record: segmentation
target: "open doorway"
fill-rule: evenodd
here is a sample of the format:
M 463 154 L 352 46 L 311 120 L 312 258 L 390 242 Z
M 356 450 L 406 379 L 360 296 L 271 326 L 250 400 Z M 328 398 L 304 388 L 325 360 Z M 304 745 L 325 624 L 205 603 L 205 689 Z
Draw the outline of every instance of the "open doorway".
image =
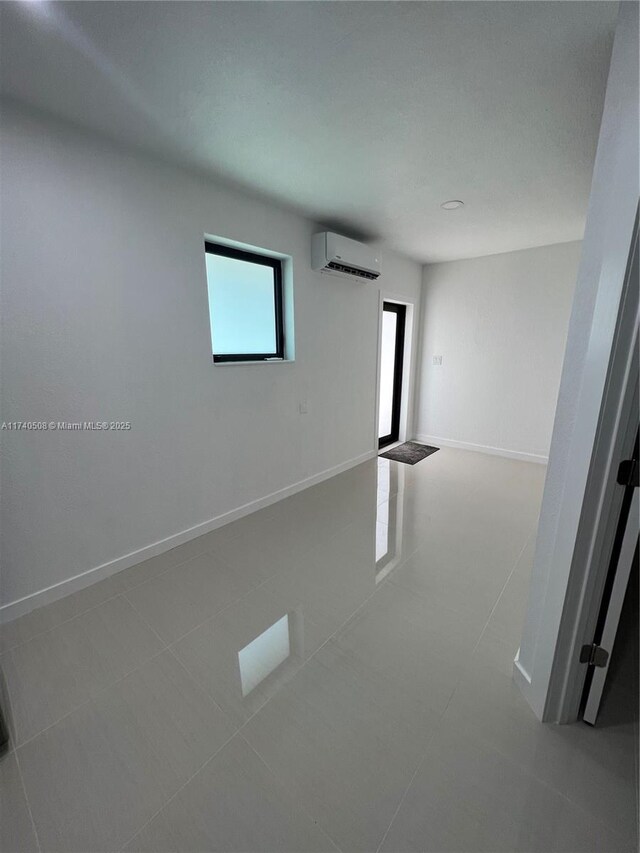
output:
M 380 358 L 378 436 L 379 449 L 399 440 L 400 419 L 402 400 L 403 368 L 405 341 L 406 305 L 385 301 L 383 304 Z

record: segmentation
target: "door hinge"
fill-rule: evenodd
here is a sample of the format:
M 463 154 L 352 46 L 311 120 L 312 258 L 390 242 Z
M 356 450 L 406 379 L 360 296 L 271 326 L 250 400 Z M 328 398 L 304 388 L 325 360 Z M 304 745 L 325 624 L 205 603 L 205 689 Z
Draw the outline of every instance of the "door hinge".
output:
M 639 471 L 638 460 L 634 458 L 620 461 L 617 474 L 617 483 L 620 485 L 638 487 L 639 485 Z
M 583 645 L 580 654 L 580 662 L 596 667 L 606 667 L 610 653 L 598 645 L 593 643 L 591 644 Z

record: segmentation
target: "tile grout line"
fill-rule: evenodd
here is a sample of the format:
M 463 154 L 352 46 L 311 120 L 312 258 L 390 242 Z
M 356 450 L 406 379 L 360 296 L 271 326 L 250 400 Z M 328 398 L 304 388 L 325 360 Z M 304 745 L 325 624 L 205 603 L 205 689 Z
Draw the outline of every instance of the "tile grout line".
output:
M 228 609 L 236 605 L 246 597 L 277 576 L 278 572 L 276 573 L 248 591 L 215 613 L 208 617 L 202 622 L 195 626 L 176 640 L 169 643 L 163 639 L 143 615 L 139 611 L 127 596 L 128 590 L 121 591 L 112 596 L 80 613 L 76 614 L 58 625 L 31 638 L 20 645 L 25 645 L 38 637 L 41 637 L 74 620 L 96 609 L 102 605 L 117 598 L 125 600 L 129 606 L 160 642 L 162 647 L 150 657 L 146 659 L 130 670 L 126 672 L 114 681 L 106 685 L 98 690 L 94 696 L 90 695 L 85 701 L 80 703 L 52 722 L 22 742 L 18 742 L 17 736 L 15 750 L 28 744 L 58 724 L 76 711 L 88 704 L 103 692 L 113 687 L 134 673 L 143 666 L 160 655 L 163 652 L 169 650 L 176 659 L 179 660 L 175 652 L 173 647 L 184 638 L 207 622 Z M 310 656 L 307 660 L 309 660 L 334 637 L 355 614 L 375 593 L 381 587 L 377 587 L 353 612 Z M 138 585 L 138 587 L 151 582 L 167 572 L 179 567 L 195 557 L 190 557 L 189 559 L 172 567 L 148 580 Z M 267 703 L 271 697 L 264 702 L 242 725 L 237 731 L 244 727 L 255 714 L 259 712 Z M 219 709 L 219 706 L 212 695 L 205 688 L 205 693 L 214 703 Z M 212 554 L 229 568 L 234 568 L 222 558 Z M 220 708 L 226 719 L 229 719 L 228 715 Z M 16 646 L 6 652 L 8 653 L 19 646 Z M 301 670 L 307 662 L 302 663 Z M 181 661 L 178 662 L 186 669 Z M 195 680 L 193 676 L 189 673 L 190 677 Z
M 167 643 L 166 647 L 169 648 L 174 646 L 200 627 L 235 605 L 242 601 L 276 577 L 282 569 L 275 572 L 256 585 L 251 587 L 223 607 L 217 610 L 174 640 Z M 149 627 L 157 633 L 146 619 L 135 607 L 128 597 L 128 593 L 145 585 L 152 582 L 173 569 L 178 568 L 196 557 L 192 557 L 185 561 L 135 586 L 120 593 L 136 611 Z M 236 567 L 225 558 L 211 551 L 205 551 L 195 556 L 198 557 L 207 554 L 213 557 L 221 563 L 232 572 L 236 572 Z M 165 641 L 160 637 L 163 643 Z
M 220 712 L 222 715 L 224 720 L 229 722 L 235 729 L 234 734 L 238 733 L 240 727 L 231 719 L 227 713 L 208 692 L 202 684 L 200 684 L 193 674 L 189 671 L 183 662 L 171 647 L 167 646 L 168 647 L 162 651 L 169 653 L 188 677 L 191 682 L 205 695 Z
M 399 801 L 397 807 L 381 840 L 376 850 L 376 853 L 380 853 L 381 850 L 392 827 L 399 813 L 407 795 L 423 764 L 428 754 L 428 746 L 424 754 L 421 756 L 416 768 Z M 429 740 L 429 745 L 434 734 Z
M 118 597 L 126 596 L 126 594 L 137 588 L 157 579 L 173 569 L 178 568 L 191 560 L 209 553 L 206 549 L 161 571 L 149 578 L 133 585 L 117 591 L 103 600 L 75 613 L 69 617 L 42 631 L 39 631 L 26 640 L 21 641 L 2 649 L 0 655 L 5 654 L 51 632 L 83 615 Z M 61 598 L 56 601 L 38 608 L 37 607 L 15 620 L 0 625 L 0 634 L 2 628 L 30 615 L 46 608 L 75 595 L 100 583 L 116 578 L 120 574 L 125 573 L 148 561 L 141 561 L 141 562 L 106 577 L 99 581 L 93 582 L 82 589 Z M 210 554 L 223 562 L 229 567 L 229 565 L 224 559 L 213 553 Z M 153 556 L 149 560 L 156 559 Z M 186 540 L 189 542 L 194 540 Z
M 319 647 L 306 658 L 302 663 L 300 667 L 293 675 L 291 680 L 297 676 L 315 656 L 317 654 L 324 648 L 352 617 L 362 605 L 360 605 L 353 614 L 351 614 L 345 622 L 336 629 L 336 631 L 324 640 Z M 236 733 L 240 733 L 258 713 L 263 710 L 276 694 L 271 695 L 273 696 L 268 696 L 262 704 L 239 726 Z M 207 688 L 203 687 L 207 695 L 215 702 L 214 698 Z M 168 646 L 169 650 L 173 652 L 173 643 L 172 646 Z M 362 604 L 367 602 L 371 596 L 368 597 Z M 373 595 L 378 590 L 374 590 Z M 265 760 L 260 756 L 263 761 Z M 192 678 L 196 678 L 193 675 Z
M 13 753 L 15 759 L 19 777 L 29 817 L 34 834 L 38 851 L 42 853 L 42 849 L 30 802 L 18 753 L 18 745 L 14 742 Z M 16 735 L 15 739 L 17 742 L 17 723 L 14 715 L 13 706 L 11 695 L 7 684 L 6 696 L 7 696 L 8 709 L 13 726 L 14 731 Z
M 236 732 L 241 739 L 245 743 L 258 759 L 265 766 L 269 772 L 280 784 L 295 804 L 321 832 L 330 842 L 338 853 L 343 853 L 342 850 L 323 826 L 309 811 L 303 803 L 298 803 L 290 793 L 288 788 L 281 780 L 279 776 L 271 767 L 265 759 L 240 731 Z
M 200 627 L 242 601 L 287 570 L 284 568 L 280 568 L 254 586 L 241 593 L 238 597 L 221 608 L 212 613 L 196 625 L 175 639 L 167 643 L 167 647 L 172 647 L 174 646 Z M 201 556 L 204 554 L 208 554 L 218 560 L 232 573 L 236 571 L 236 566 L 229 562 L 226 558 L 219 555 L 212 551 L 205 551 L 195 556 Z M 136 586 L 118 593 L 125 597 L 129 604 L 136 609 L 128 597 L 128 593 L 133 590 L 152 582 L 158 577 L 167 573 L 163 572 Z M 329 538 L 332 539 L 351 525 L 347 525 Z M 190 560 L 195 558 L 188 558 L 190 559 L 171 568 L 177 568 Z
M 162 644 L 162 648 L 154 655 L 109 685 L 101 689 L 96 695 L 111 688 L 161 654 L 168 651 L 186 673 L 191 681 L 199 687 L 222 713 L 226 720 L 228 716 L 203 686 L 199 684 L 175 653 L 174 647 L 181 639 L 197 629 L 221 613 L 234 606 L 280 574 L 281 569 L 255 586 L 242 593 L 240 597 L 204 620 L 172 643 L 167 643 L 159 634 L 128 598 L 128 594 L 137 588 L 147 583 L 151 583 L 165 574 L 204 554 L 210 553 L 214 558 L 233 570 L 236 569 L 223 558 L 214 553 L 205 550 L 159 573 L 146 581 L 116 593 L 98 604 L 84 610 L 52 628 L 35 635 L 25 642 L 28 642 L 47 633 L 68 622 L 91 611 L 116 597 L 124 598 L 145 625 L 149 628 Z M 218 750 L 198 768 L 158 810 L 123 846 L 129 843 L 137 835 L 174 799 L 187 784 L 204 769 L 238 733 L 242 741 L 246 743 L 259 759 L 269 770 L 275 778 L 280 778 L 271 769 L 266 761 L 248 741 L 242 731 L 252 718 L 274 697 L 269 697 L 264 704 L 256 711 L 220 746 Z M 301 671 L 322 648 L 335 638 L 338 634 L 382 587 L 389 581 L 386 577 L 382 583 L 375 587 L 372 591 L 336 629 L 304 662 L 294 677 Z M 473 649 L 472 654 L 477 648 L 488 627 L 489 623 L 502 596 L 517 567 L 519 561 L 530 538 L 530 534 L 515 562 L 498 596 L 476 643 Z M 428 746 L 419 762 L 418 766 L 404 792 L 388 827 L 378 848 L 380 850 L 414 780 L 428 753 Z M 71 713 L 91 701 L 93 696 L 87 702 L 80 705 L 43 730 L 43 732 L 55 725 Z M 419 546 L 412 553 L 406 556 L 404 561 L 396 568 L 400 568 L 421 547 Z M 316 824 L 326 837 L 333 843 L 331 837 L 320 824 Z M 352 525 L 347 525 L 339 530 L 332 538 L 339 536 L 341 532 Z M 21 783 L 26 796 L 26 787 L 20 770 Z M 11 651 L 24 643 L 20 643 L 5 650 Z M 27 797 L 27 803 L 33 825 L 33 818 Z M 452 697 L 450 697 L 449 702 L 440 716 L 444 715 Z M 452 696 L 456 692 L 457 686 L 452 692 Z M 235 537 L 234 541 L 238 541 L 239 537 Z M 31 742 L 32 738 L 24 743 Z M 43 733 L 39 732 L 36 737 Z M 433 739 L 431 735 L 429 742 Z
M 20 743 L 16 743 L 16 751 L 23 748 L 82 708 L 91 703 L 104 693 L 117 685 L 168 650 L 168 647 L 162 648 L 130 670 L 126 672 L 113 681 L 98 689 L 94 694 L 90 694 L 86 699 L 71 709 L 39 731 Z
M 416 768 L 399 801 L 396 809 L 382 838 L 375 852 L 380 853 L 388 835 L 399 813 L 408 793 L 416 778 L 428 755 L 431 744 L 436 735 L 437 724 L 428 740 L 426 747 L 417 764 Z M 438 717 L 438 723 L 441 722 L 460 681 L 452 691 L 445 707 Z M 418 553 L 419 547 L 418 547 L 414 553 Z M 388 581 L 385 579 L 384 584 Z
M 489 614 L 480 634 L 469 655 L 469 661 L 471 660 L 479 646 L 482 639 L 488 627 L 492 617 L 507 586 L 516 569 L 519 562 L 529 542 L 535 531 L 534 530 L 526 539 L 515 561 L 512 569 L 504 583 Z M 443 710 L 441 717 L 443 719 L 449 707 L 466 674 L 466 667 L 465 670 L 460 674 Z
M 409 791 L 429 753 L 429 748 L 432 741 L 436 734 L 435 730 L 430 737 L 424 752 L 419 761 L 415 771 L 404 791 L 401 798 L 381 841 L 375 853 L 380 853 L 380 852 L 393 825 L 399 813 Z M 473 655 L 479 644 L 497 604 L 501 597 L 508 582 L 512 575 L 529 540 L 529 536 L 514 563 L 514 566 L 500 592 L 475 645 L 471 653 Z M 443 710 L 439 716 L 438 722 L 442 721 L 451 702 L 464 676 L 461 674 L 456 683 Z
M 42 852 L 42 846 L 39 837 L 32 810 L 20 761 L 18 754 L 18 750 L 17 747 L 14 751 L 15 758 L 19 776 L 30 820 L 33 830 L 38 850 Z
M 0 656 L 12 652 L 16 649 L 28 644 L 34 640 L 42 637 L 50 633 L 82 616 L 111 601 L 119 596 L 120 592 L 115 592 L 114 594 L 80 612 L 76 613 L 53 626 L 37 633 L 25 640 L 14 644 L 2 650 Z M 45 607 L 37 608 L 24 615 L 27 616 Z M 9 625 L 13 623 L 9 622 L 4 625 Z
M 124 599 L 141 621 L 154 635 L 162 645 L 162 651 L 166 650 L 170 645 L 155 629 L 146 618 L 129 599 L 125 593 L 120 593 L 120 597 Z M 138 670 L 138 667 L 134 668 Z
M 195 558 L 206 554 L 210 554 L 223 562 L 229 568 L 235 568 L 225 560 L 225 559 L 209 549 L 205 548 L 201 552 L 194 554 L 186 559 L 164 569 L 149 579 L 117 591 L 103 600 L 80 611 L 50 627 L 33 635 L 26 640 L 15 643 L 6 647 L 0 648 L 0 656 L 30 642 L 35 639 L 51 632 L 61 626 L 95 609 L 108 601 L 123 595 L 157 578 Z M 92 587 L 101 582 L 108 581 L 137 567 L 166 553 L 170 553 L 173 549 L 169 549 L 169 551 L 161 553 L 121 570 L 98 581 L 91 583 L 74 593 L 70 593 L 51 603 L 40 607 L 36 607 L 16 619 L 0 625 L 0 634 L 2 628 L 30 615 L 30 614 L 44 609 Z M 221 527 L 200 535 L 204 537 L 223 529 L 226 525 L 219 526 Z M 229 542 L 233 543 L 242 537 L 241 532 L 235 536 L 230 538 Z M 195 542 L 199 537 L 188 540 L 175 548 L 179 548 L 191 542 Z M 351 525 L 347 525 L 328 538 L 332 539 L 345 529 Z M 272 578 L 267 578 L 252 589 L 256 589 Z M 245 517 L 248 518 L 255 513 L 250 513 Z M 244 517 L 234 521 L 242 521 Z M 248 590 L 243 596 L 252 591 Z M 256 509 L 256 513 L 262 511 Z M 280 502 L 276 501 L 274 506 Z M 229 522 L 230 525 L 235 522 Z
M 121 851 L 166 807 L 184 788 L 197 775 L 205 768 L 232 739 L 238 735 L 252 750 L 265 765 L 276 779 L 280 781 L 279 776 L 274 773 L 264 759 L 245 738 L 241 733 L 244 728 L 253 718 L 257 714 L 264 708 L 273 697 L 270 697 L 232 734 L 228 740 L 224 742 L 216 752 L 195 771 L 192 775 L 152 816 L 146 823 L 142 826 L 124 843 L 120 849 Z M 240 598 L 226 606 L 216 613 L 209 617 L 172 643 L 166 645 L 158 654 L 160 654 L 165 651 L 169 651 L 185 670 L 193 681 L 204 691 L 207 696 L 221 711 L 226 719 L 230 719 L 224 711 L 217 703 L 209 691 L 204 686 L 199 684 L 180 659 L 176 655 L 173 647 L 186 636 L 210 620 L 216 617 L 220 613 L 236 604 L 252 592 L 262 586 L 278 574 L 276 573 L 256 587 L 243 594 Z M 319 648 L 314 651 L 295 674 L 298 675 L 306 665 L 344 626 L 358 611 L 381 587 L 379 586 L 370 594 L 336 630 L 336 631 L 325 640 Z M 327 837 L 340 853 L 340 848 L 337 847 L 328 833 L 318 823 L 313 825 L 318 825 L 320 829 Z M 122 596 L 126 598 L 126 593 L 120 593 Z M 134 610 L 138 613 L 135 607 L 129 602 Z M 222 561 L 227 565 L 226 561 Z M 387 582 L 385 580 L 382 585 Z M 233 721 L 229 721 L 234 725 Z M 310 819 L 314 819 L 309 815 Z M 308 813 L 305 808 L 305 813 Z
M 201 622 L 194 626 L 174 640 L 169 643 L 167 647 L 172 648 L 191 634 L 212 620 L 218 617 L 229 609 L 235 606 L 257 590 L 261 588 L 267 583 L 277 576 L 277 572 L 275 574 L 261 582 L 261 583 L 244 593 L 218 610 L 208 616 Z M 233 566 L 228 566 L 233 570 Z
M 122 851 L 131 841 L 151 823 L 155 818 L 219 753 L 223 749 L 227 746 L 240 731 L 236 723 L 231 720 L 228 715 L 218 704 L 210 693 L 204 686 L 200 684 L 175 653 L 173 646 L 183 638 L 181 637 L 172 643 L 165 644 L 164 646 L 153 659 L 163 653 L 168 652 L 186 674 L 190 680 L 199 688 L 222 714 L 224 719 L 233 726 L 235 730 L 206 761 L 201 764 L 193 773 L 160 807 L 134 834 L 127 839 L 119 849 Z M 226 609 L 236 604 L 249 593 L 245 593 L 241 597 L 220 610 L 189 631 L 185 636 Z M 134 610 L 146 624 L 149 624 L 127 597 L 126 599 Z M 163 643 L 165 642 L 150 625 L 150 628 Z M 225 565 L 230 566 L 227 562 L 218 557 Z M 121 594 L 126 598 L 126 592 Z
M 202 772 L 207 765 L 229 744 L 238 733 L 237 730 L 225 741 L 220 746 L 183 784 L 179 786 L 175 792 L 158 808 L 156 812 L 118 848 L 120 852 L 155 819 L 180 793 L 198 774 Z
M 373 591 L 350 615 L 303 663 L 298 671 L 294 674 L 294 678 L 298 676 L 312 659 L 333 639 L 368 601 L 381 589 L 389 582 L 386 577 L 380 585 L 376 587 Z M 238 729 L 235 734 L 240 736 L 256 754 L 278 781 L 284 785 L 279 776 L 269 765 L 265 759 L 247 739 L 243 733 L 243 731 L 253 719 L 258 714 L 267 706 L 274 696 L 269 696 L 261 706 L 252 713 Z M 318 823 L 323 832 L 337 848 L 339 853 L 343 853 L 327 831 Z M 428 751 L 428 748 L 421 758 L 418 766 L 407 788 L 407 792 L 421 764 Z M 315 818 L 310 815 L 311 819 L 315 822 Z M 305 813 L 309 813 L 305 807 Z M 207 690 L 207 695 L 210 695 Z
M 195 557 L 191 557 L 186 560 L 180 562 L 175 565 L 163 570 L 153 577 L 132 586 L 117 591 L 103 600 L 76 613 L 49 628 L 38 632 L 26 640 L 16 643 L 2 650 L 1 655 L 23 646 L 36 639 L 50 633 L 84 615 L 113 600 L 114 598 L 121 597 L 132 590 L 137 588 L 142 585 L 163 575 L 167 572 L 184 564 Z M 39 608 L 35 608 L 24 616 L 10 622 L 4 623 L 9 626 L 13 622 L 37 612 L 39 610 L 43 610 L 47 607 L 71 597 L 102 582 L 110 580 L 117 577 L 120 572 L 108 576 L 101 581 L 96 581 L 84 588 L 61 598 L 57 601 Z M 127 569 L 120 570 L 123 573 L 145 562 L 135 564 Z M 202 555 L 197 553 L 196 557 Z
M 509 582 L 513 576 L 520 561 L 535 531 L 532 531 L 526 538 L 524 543 L 517 557 L 514 562 L 513 567 L 504 583 L 488 616 L 485 624 L 471 654 L 473 655 L 477 649 L 486 631 L 498 605 L 504 593 Z
M 145 618 L 129 600 L 126 594 L 129 590 L 118 593 L 110 598 L 109 601 L 119 597 L 125 599 L 143 623 L 149 627 L 149 628 L 162 644 L 162 648 L 155 654 L 113 682 L 107 685 L 97 692 L 95 696 L 91 696 L 84 702 L 77 706 L 30 738 L 15 747 L 16 758 L 20 772 L 20 777 L 28 807 L 31 821 L 35 832 L 39 849 L 41 850 L 40 844 L 27 795 L 24 781 L 18 759 L 18 749 L 28 744 L 55 726 L 81 708 L 91 703 L 96 697 L 117 685 L 126 678 L 130 676 L 143 666 L 168 651 L 179 664 L 193 682 L 199 686 L 223 715 L 232 725 L 236 725 L 218 704 L 208 690 L 200 685 L 174 652 L 173 646 L 183 638 L 181 637 L 172 644 L 167 644 L 164 640 L 147 621 Z M 264 759 L 244 736 L 241 732 L 248 724 L 268 703 L 274 697 L 268 697 L 264 704 L 259 707 L 219 748 L 210 758 L 206 761 L 176 790 L 149 820 L 141 827 L 122 845 L 121 850 L 131 841 L 167 806 L 194 777 L 200 773 L 235 736 L 239 735 L 241 738 L 267 767 L 274 777 L 279 780 L 279 776 L 272 770 Z M 371 593 L 336 629 L 304 662 L 296 674 L 296 676 L 319 651 L 327 645 L 358 612 L 376 593 L 380 589 L 389 581 L 385 578 L 382 583 L 375 588 Z M 305 808 L 304 811 L 314 823 L 336 848 L 341 853 L 340 849 L 323 826 L 315 821 Z M 216 613 L 204 620 L 206 622 L 213 618 L 227 609 L 235 605 L 253 590 L 251 590 Z M 204 622 L 187 632 L 188 634 L 200 627 Z M 73 617 L 69 621 L 89 611 L 88 610 Z M 259 585 L 256 589 L 268 582 L 269 578 Z M 90 610 L 96 609 L 92 607 Z
M 332 641 L 335 637 L 370 599 L 387 583 L 386 577 L 380 585 L 376 587 L 370 595 L 365 599 L 361 603 L 333 633 L 325 639 L 319 647 L 313 652 L 309 656 L 295 673 L 291 680 L 299 675 L 307 665 L 326 645 Z M 262 705 L 248 717 L 238 730 L 238 733 L 242 731 L 255 716 L 266 707 L 267 704 L 274 698 L 276 694 L 268 697 Z
M 548 781 L 540 777 L 525 765 L 518 761 L 494 744 L 482 738 L 483 742 L 490 748 L 539 784 L 564 800 L 579 811 L 588 816 L 598 824 L 609 829 L 619 835 L 618 828 L 602 819 L 594 817 L 583 805 L 572 799 L 564 792 L 555 787 Z M 471 655 L 475 653 L 488 627 L 492 616 L 504 592 L 509 581 L 513 575 L 524 552 L 531 539 L 537 531 L 533 530 L 529 535 L 515 561 L 512 569 L 499 594 L 478 640 L 475 645 Z M 458 680 L 439 719 L 443 720 L 449 706 L 464 677 L 464 673 Z M 403 800 L 418 771 L 417 769 L 411 782 L 403 796 Z M 420 765 L 424 760 L 428 752 L 428 748 L 421 760 Z M 379 853 L 383 840 L 376 853 Z M 391 827 L 390 823 L 387 834 Z
M 205 548 L 204 550 L 193 555 L 184 560 L 180 561 L 174 565 L 170 566 L 147 579 L 130 587 L 126 587 L 117 591 L 103 600 L 74 614 L 49 628 L 38 632 L 26 640 L 16 643 L 0 650 L 0 656 L 26 644 L 37 638 L 49 633 L 85 614 L 118 597 L 126 597 L 129 592 L 155 580 L 172 570 L 177 568 L 198 557 L 208 554 L 216 559 L 221 561 L 228 569 L 235 570 L 235 567 L 223 557 L 211 550 Z M 235 601 L 226 606 L 212 616 L 231 606 L 244 597 L 265 584 L 279 573 L 279 570 L 272 575 L 259 583 L 245 592 Z M 127 572 L 146 562 L 146 560 L 141 562 L 108 576 L 100 581 L 89 584 L 81 590 L 76 591 L 79 593 L 99 583 L 110 580 L 119 574 Z M 52 601 L 50 605 L 45 605 L 41 608 L 35 608 L 22 616 L 4 624 L 9 625 L 16 621 L 42 609 L 57 603 Z M 350 522 L 350 524 L 346 525 L 330 536 L 329 539 L 333 539 L 354 522 Z M 228 541 L 234 542 L 241 538 L 242 534 L 239 534 Z M 71 593 L 67 596 L 62 597 L 57 601 L 62 601 L 78 593 Z M 207 536 L 219 529 L 223 529 L 224 525 L 220 528 L 217 528 L 201 536 Z M 178 547 L 197 540 L 189 540 Z M 189 633 L 200 625 L 190 628 Z M 183 638 L 186 634 L 178 638 L 177 642 Z M 149 560 L 156 559 L 153 557 L 149 558 Z M 127 597 L 127 601 L 131 604 L 130 600 Z M 0 625 L 0 629 L 5 626 Z M 163 556 L 161 554 L 155 556 Z
M 342 629 L 365 604 L 387 583 L 386 577 L 380 586 L 375 588 L 372 592 L 347 618 L 330 636 L 326 638 L 323 642 L 302 664 L 298 670 L 294 673 L 293 678 L 297 677 L 307 665 Z M 261 712 L 275 696 L 269 696 L 237 729 L 234 735 L 238 734 L 247 742 L 265 764 L 268 764 L 265 760 L 246 739 L 241 733 L 257 714 Z M 195 677 L 191 674 L 186 666 L 178 657 L 175 653 L 173 646 L 181 640 L 177 640 L 173 643 L 166 647 L 179 661 L 195 682 Z M 200 685 L 203 690 L 210 699 L 219 707 L 213 696 L 207 688 L 202 685 Z M 275 777 L 279 780 L 279 776 L 269 768 Z M 229 719 L 227 714 L 221 709 L 227 719 Z M 188 633 L 197 629 L 193 628 Z M 216 614 L 209 619 L 215 618 Z
M 240 595 L 238 598 L 230 602 L 219 610 L 215 612 L 174 640 L 167 644 L 172 648 L 178 643 L 205 624 L 239 603 L 278 577 L 286 571 L 286 567 L 277 570 L 258 584 Z M 347 618 L 328 639 L 331 639 L 346 623 L 368 599 L 367 597 Z M 350 522 L 350 524 L 346 525 L 336 533 L 330 536 L 328 541 L 331 541 L 356 522 Z M 235 571 L 235 567 L 222 557 L 218 557 L 231 571 Z M 381 586 L 377 586 L 370 595 L 373 595 Z M 312 551 L 318 546 L 313 546 Z M 312 654 L 315 654 L 318 650 Z
M 619 837 L 623 837 L 617 826 L 601 817 L 597 817 L 583 804 L 573 799 L 565 792 L 554 786 L 551 781 L 541 777 L 532 769 L 528 765 L 517 759 L 510 753 L 482 735 L 478 731 L 477 738 L 490 750 L 500 756 L 508 763 L 539 785 L 563 800 L 575 809 L 599 825 L 606 828 Z M 469 724 L 472 730 L 475 724 Z M 539 725 L 550 725 L 539 723 Z
M 92 701 L 91 696 L 85 700 L 42 729 L 25 740 L 16 744 L 15 750 L 16 752 L 29 744 L 74 713 L 87 705 Z
M 237 734 L 237 729 L 228 737 L 212 755 L 201 764 L 197 768 L 185 782 L 177 788 L 177 789 L 141 827 L 137 829 L 133 835 L 129 837 L 119 849 L 120 851 L 135 838 L 180 792 L 191 780 L 197 776 L 200 772 Z M 227 716 L 217 704 L 199 684 L 191 674 L 186 669 L 182 663 L 168 646 L 166 646 L 150 659 L 145 664 L 163 654 L 168 653 L 178 664 L 188 677 L 191 682 L 201 689 L 204 694 L 221 713 L 225 721 L 229 721 Z M 148 747 L 157 760 L 161 761 L 161 757 L 156 751 L 150 743 Z M 134 672 L 141 667 L 138 667 Z
M 169 652 L 187 674 L 190 680 L 197 684 L 196 680 L 186 669 L 182 663 L 168 646 L 164 646 L 158 652 L 118 679 L 100 690 L 96 694 L 85 701 L 23 743 L 15 747 L 16 761 L 18 750 L 49 730 L 84 706 L 93 702 L 97 697 L 111 689 L 135 673 L 142 667 L 154 660 L 164 653 Z M 161 810 L 221 751 L 239 732 L 237 728 L 207 760 L 197 768 L 194 772 L 162 805 L 147 822 L 130 837 L 120 849 L 124 848 Z M 231 722 L 226 714 L 205 690 L 201 688 L 207 697 L 221 711 L 226 721 Z M 26 787 L 21 773 L 21 780 L 24 788 L 30 815 L 33 822 L 30 805 L 26 793 Z M 43 852 L 38 839 L 39 850 Z
M 17 722 L 15 723 L 16 733 L 16 743 L 15 748 L 16 752 L 61 722 L 84 706 L 89 704 L 103 693 L 117 685 L 169 649 L 169 645 L 157 633 L 153 628 L 128 600 L 123 593 L 119 593 L 112 597 L 109 601 L 119 598 L 124 598 L 134 612 L 156 637 L 161 642 L 161 648 L 129 670 L 125 672 L 117 678 L 100 688 L 93 694 L 89 694 L 88 698 L 78 704 L 42 729 L 23 741 L 19 741 L 17 734 Z M 9 702 L 12 702 L 8 688 Z

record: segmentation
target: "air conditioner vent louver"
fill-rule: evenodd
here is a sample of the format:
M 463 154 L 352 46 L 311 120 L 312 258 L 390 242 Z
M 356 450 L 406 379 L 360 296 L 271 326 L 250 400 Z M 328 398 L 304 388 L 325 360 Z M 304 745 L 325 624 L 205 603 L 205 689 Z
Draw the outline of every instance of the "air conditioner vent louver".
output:
M 331 261 L 326 266 L 326 268 L 349 275 L 351 275 L 370 280 L 375 280 L 379 277 L 379 273 L 374 273 L 361 270 L 335 261 Z
M 380 277 L 381 271 L 380 260 L 378 252 L 374 247 L 331 232 L 320 232 L 312 235 L 311 246 L 311 268 L 316 271 L 322 272 L 332 276 L 343 277 L 362 282 L 369 281 L 374 281 Z

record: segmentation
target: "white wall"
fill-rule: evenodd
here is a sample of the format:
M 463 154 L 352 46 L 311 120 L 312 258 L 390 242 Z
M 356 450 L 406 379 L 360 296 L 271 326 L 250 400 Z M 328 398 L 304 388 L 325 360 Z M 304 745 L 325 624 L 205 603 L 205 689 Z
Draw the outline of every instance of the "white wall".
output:
M 622 1 L 619 10 L 576 289 L 569 330 L 540 519 L 528 605 L 515 675 L 526 697 L 538 717 L 551 720 L 561 719 L 562 685 L 557 696 L 549 697 L 553 671 L 560 651 L 559 639 L 572 632 L 571 621 L 578 623 L 580 606 L 589 578 L 579 579 L 585 572 L 584 561 L 572 566 L 612 348 L 640 191 L 638 167 L 638 4 Z M 572 572 L 579 574 L 571 586 L 577 591 L 573 601 L 567 594 Z M 561 684 L 567 672 L 555 672 L 554 680 Z M 573 636 L 566 642 L 566 650 L 580 638 Z M 566 659 L 559 670 L 570 667 Z
M 309 269 L 310 238 L 315 225 L 287 211 L 214 184 L 206 178 L 147 158 L 11 105 L 3 110 L 1 262 L 2 290 L 2 421 L 132 421 L 130 433 L 2 432 L 2 568 L 0 594 L 6 618 L 153 554 L 216 525 L 224 514 L 374 452 L 375 420 L 379 288 L 389 288 L 418 304 L 422 274 L 418 265 L 384 250 L 380 286 L 323 276 Z M 203 244 L 204 234 L 222 236 L 293 256 L 296 363 L 249 366 L 213 366 L 211 354 Z M 15 606 L 8 605 L 98 567 L 98 572 Z M 142 554 L 127 555 L 178 535 Z M 301 400 L 308 402 L 308 415 L 298 413 Z
M 573 242 L 472 259 L 427 266 L 424 271 L 422 310 L 422 347 L 419 378 L 419 396 L 416 431 L 421 439 L 546 462 L 550 441 L 571 304 L 579 260 L 580 242 Z M 442 365 L 433 365 L 433 356 L 442 354 Z

